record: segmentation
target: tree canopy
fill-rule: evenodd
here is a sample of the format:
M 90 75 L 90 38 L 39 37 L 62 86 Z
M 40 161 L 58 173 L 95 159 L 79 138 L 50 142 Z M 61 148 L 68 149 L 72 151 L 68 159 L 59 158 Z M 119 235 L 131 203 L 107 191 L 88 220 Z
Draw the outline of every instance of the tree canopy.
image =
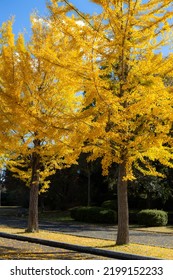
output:
M 1 140 L 2 152 L 8 168 L 14 172 L 30 186 L 35 185 L 36 190 L 45 191 L 48 187 L 50 182 L 45 179 L 59 169 L 75 164 L 81 148 L 77 148 L 76 141 L 74 141 L 76 132 L 75 116 L 79 110 L 81 97 L 77 95 L 78 89 L 77 83 L 73 84 L 70 82 L 70 75 L 67 76 L 64 69 L 58 69 L 52 64 L 41 57 L 40 54 L 41 50 L 46 47 L 44 42 L 46 35 L 50 30 L 47 26 L 41 23 L 35 18 L 33 18 L 33 35 L 31 40 L 27 45 L 24 41 L 23 35 L 19 35 L 16 42 L 12 30 L 12 21 L 9 21 L 3 25 L 2 37 L 4 40 L 0 57 L 1 62 L 0 73 L 1 80 L 0 84 L 1 116 Z M 61 60 L 65 60 L 63 48 L 65 45 L 66 38 L 60 34 L 58 40 L 59 53 Z M 64 79 L 69 80 L 68 84 L 63 84 Z

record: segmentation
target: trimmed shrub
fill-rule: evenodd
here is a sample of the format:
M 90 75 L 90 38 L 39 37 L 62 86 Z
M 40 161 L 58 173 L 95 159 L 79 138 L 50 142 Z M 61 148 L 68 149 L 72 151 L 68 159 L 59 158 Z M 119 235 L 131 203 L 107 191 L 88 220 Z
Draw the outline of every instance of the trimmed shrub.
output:
M 101 206 L 102 207 L 107 209 L 116 210 L 117 210 L 117 201 L 115 200 L 106 200 L 108 201 L 104 201 Z
M 77 221 L 87 222 L 96 223 L 116 223 L 117 221 L 117 213 L 114 211 L 110 209 L 106 209 L 101 207 L 76 207 L 72 209 L 71 209 L 70 213 L 72 218 Z
M 146 210 L 141 210 L 138 214 L 138 222 L 140 225 L 151 226 L 163 226 L 167 225 L 168 221 L 168 215 L 165 211 L 152 209 L 144 209 Z

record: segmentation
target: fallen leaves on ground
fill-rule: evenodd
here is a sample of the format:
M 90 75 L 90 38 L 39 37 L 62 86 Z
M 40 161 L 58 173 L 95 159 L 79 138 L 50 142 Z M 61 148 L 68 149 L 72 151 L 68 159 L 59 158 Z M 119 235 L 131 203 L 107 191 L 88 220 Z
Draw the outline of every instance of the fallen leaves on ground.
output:
M 81 237 L 67 234 L 54 232 L 50 232 L 45 230 L 41 230 L 37 233 L 25 233 L 23 229 L 19 228 L 1 227 L 0 226 L 0 231 L 3 232 L 20 235 L 25 236 L 34 237 L 42 239 L 51 240 L 67 243 L 93 247 L 100 248 L 108 250 L 119 251 L 128 253 L 141 255 L 146 256 L 154 257 L 173 260 L 173 249 L 158 247 L 154 246 L 150 246 L 138 244 L 131 244 L 119 246 L 116 246 L 114 241 L 108 240 L 97 239 L 95 238 Z
M 0 260 L 26 260 L 30 259 L 35 260 L 50 260 L 54 259 L 59 260 L 74 260 L 101 259 L 107 259 L 107 258 L 96 256 L 83 253 L 82 254 L 74 251 L 57 248 L 47 246 L 38 244 L 34 244 L 23 241 L 13 240 L 8 239 L 8 243 L 6 238 L 0 238 Z
M 173 226 L 161 226 L 159 227 L 139 227 L 136 229 L 134 230 L 149 232 L 155 232 L 162 233 L 173 234 Z

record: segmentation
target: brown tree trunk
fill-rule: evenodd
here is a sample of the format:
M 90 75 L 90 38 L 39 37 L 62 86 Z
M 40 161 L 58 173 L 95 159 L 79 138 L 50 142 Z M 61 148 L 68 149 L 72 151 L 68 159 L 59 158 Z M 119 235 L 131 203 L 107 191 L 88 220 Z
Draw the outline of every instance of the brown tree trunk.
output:
M 30 190 L 30 196 L 29 207 L 28 226 L 26 231 L 29 232 L 34 232 L 39 230 L 38 223 L 38 203 L 39 185 L 39 172 L 40 158 L 38 154 L 37 153 L 33 153 L 32 158 L 32 174 Z
M 87 204 L 88 208 L 91 204 L 91 172 L 89 164 L 87 165 L 88 177 L 88 191 Z
M 126 175 L 126 171 L 125 162 L 124 162 L 119 165 L 118 182 L 117 188 L 118 198 L 118 230 L 116 244 L 119 245 L 128 244 L 129 242 L 129 217 L 128 202 L 128 198 L 127 185 L 128 185 L 127 181 L 123 181 L 123 177 Z

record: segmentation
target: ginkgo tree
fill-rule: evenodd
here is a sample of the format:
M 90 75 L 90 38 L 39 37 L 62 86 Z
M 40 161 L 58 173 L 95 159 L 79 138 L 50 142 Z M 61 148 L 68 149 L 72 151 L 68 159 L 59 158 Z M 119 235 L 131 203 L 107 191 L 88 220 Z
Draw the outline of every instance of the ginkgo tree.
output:
M 46 37 L 52 28 L 34 16 L 32 18 L 32 37 L 29 43 L 25 43 L 23 35 L 21 33 L 16 40 L 12 30 L 12 20 L 3 24 L 1 32 L 2 44 L 1 42 L 0 65 L 0 114 L 1 122 L 0 151 L 7 167 L 23 180 L 30 188 L 30 196 L 28 226 L 27 231 L 31 232 L 38 231 L 38 193 L 44 191 L 49 187 L 49 181 L 45 180 L 58 169 L 70 166 L 75 163 L 80 151 L 80 139 L 75 136 L 77 130 L 75 119 L 81 104 L 81 96 L 76 94 L 79 88 L 77 81 L 73 83 L 74 78 L 72 74 L 67 73 L 65 69 L 60 69 L 40 57 L 41 50 L 46 48 Z M 68 48 L 68 38 L 62 33 L 58 33 L 53 43 L 59 50 L 59 57 L 63 62 L 66 58 L 64 55 L 64 48 Z M 64 84 L 64 80 L 69 82 Z
M 86 129 L 83 135 L 84 139 L 83 151 L 91 154 L 88 160 L 102 159 L 103 174 L 107 175 L 113 163 L 118 163 L 119 167 L 118 180 L 118 225 L 117 244 L 127 244 L 129 240 L 128 211 L 128 180 L 135 180 L 134 169 L 136 168 L 145 175 L 162 176 L 151 162 L 159 161 L 163 165 L 172 167 L 173 152 L 172 139 L 169 132 L 172 126 L 173 116 L 173 87 L 164 85 L 164 77 L 172 77 L 173 71 L 173 56 L 171 51 L 166 58 L 162 54 L 162 47 L 171 46 L 173 42 L 172 26 L 173 8 L 173 2 L 169 0 L 145 0 L 105 0 L 91 1 L 102 6 L 101 14 L 91 16 L 83 13 L 66 0 L 59 1 L 53 0 L 50 6 L 52 23 L 54 27 L 54 35 L 58 30 L 59 23 L 64 29 L 64 33 L 70 35 L 74 43 L 74 50 L 80 46 L 80 52 L 81 62 L 77 65 L 73 55 L 67 64 L 69 73 L 75 73 L 77 77 L 83 77 L 83 88 L 85 92 L 83 100 L 83 109 L 78 117 L 78 123 L 85 122 Z M 59 63 L 55 53 L 50 49 L 44 52 L 44 58 L 59 66 L 64 67 L 63 63 Z M 69 24 L 65 19 L 70 9 L 73 15 L 69 19 Z M 82 24 L 78 24 L 80 20 Z

